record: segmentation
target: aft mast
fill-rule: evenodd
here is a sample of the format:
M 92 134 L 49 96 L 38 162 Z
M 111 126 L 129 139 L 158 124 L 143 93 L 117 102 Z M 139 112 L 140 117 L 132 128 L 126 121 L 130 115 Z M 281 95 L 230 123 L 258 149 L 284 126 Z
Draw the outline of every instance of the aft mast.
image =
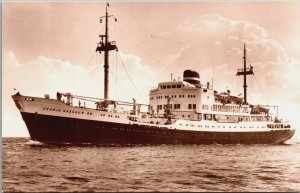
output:
M 244 90 L 244 102 L 242 103 L 247 104 L 247 75 L 255 74 L 253 72 L 253 68 L 250 64 L 250 68 L 247 68 L 246 61 L 246 46 L 244 43 L 244 54 L 243 58 L 244 62 L 244 68 L 242 69 L 238 69 L 237 73 L 236 75 L 238 76 L 243 75 L 244 79 L 244 86 L 243 84 Z
M 99 36 L 101 39 L 97 46 L 96 51 L 97 52 L 101 53 L 103 50 L 104 54 L 104 107 L 106 108 L 108 105 L 109 95 L 108 97 L 109 85 L 109 51 L 116 50 L 117 50 L 117 45 L 116 47 L 115 41 L 109 41 L 108 26 L 108 18 L 114 16 L 112 15 L 108 15 L 108 11 L 107 10 L 109 6 L 108 2 L 106 5 L 106 12 L 105 16 L 101 17 L 100 18 L 100 23 L 102 23 L 102 19 L 105 18 L 105 34 L 103 35 L 99 35 Z M 115 21 L 117 21 L 116 18 Z

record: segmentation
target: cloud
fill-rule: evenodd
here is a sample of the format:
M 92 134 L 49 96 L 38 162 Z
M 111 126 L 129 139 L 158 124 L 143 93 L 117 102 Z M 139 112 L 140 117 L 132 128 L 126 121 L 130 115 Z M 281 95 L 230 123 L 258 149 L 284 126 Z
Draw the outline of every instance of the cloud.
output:
M 181 48 L 174 54 L 167 55 L 164 59 L 163 62 L 166 66 L 166 67 L 171 65 L 177 61 L 177 60 L 181 58 L 179 57 L 182 57 L 182 53 L 190 47 L 192 45 L 189 45 L 185 46 Z
M 265 30 L 261 26 L 245 21 L 232 20 L 216 14 L 208 14 L 201 17 L 194 21 L 187 21 L 182 24 L 177 25 L 172 32 L 165 32 L 165 34 L 177 34 L 173 36 L 177 39 L 184 39 L 188 42 L 193 42 L 194 45 L 202 45 L 202 47 L 213 48 L 214 44 L 217 45 L 224 45 L 227 49 L 234 48 L 242 48 L 245 42 L 249 51 L 254 51 L 253 56 L 254 54 L 257 58 L 254 59 L 264 60 L 264 58 L 275 60 L 280 60 L 285 61 L 287 58 L 287 54 L 285 50 L 278 41 L 270 38 Z M 263 53 L 264 54 L 256 55 L 259 53 Z
M 208 67 L 212 69 L 213 75 L 221 79 L 221 82 L 227 81 L 231 77 L 235 76 L 236 68 L 243 68 L 243 44 L 246 43 L 247 51 L 247 63 L 253 66 L 259 83 L 262 83 L 265 90 L 278 91 L 278 86 L 287 86 L 292 81 L 291 76 L 295 77 L 296 72 L 300 72 L 300 68 L 296 68 L 297 64 L 291 65 L 287 50 L 276 40 L 271 38 L 264 28 L 256 24 L 245 21 L 234 20 L 215 14 L 207 14 L 195 19 L 179 24 L 168 32 L 163 33 L 169 39 L 181 40 L 181 46 L 175 54 L 166 56 L 166 61 L 172 59 L 172 67 L 182 71 L 186 68 L 193 68 L 200 71 Z M 222 64 L 226 64 L 226 70 L 220 68 Z M 295 64 L 297 59 L 293 59 Z

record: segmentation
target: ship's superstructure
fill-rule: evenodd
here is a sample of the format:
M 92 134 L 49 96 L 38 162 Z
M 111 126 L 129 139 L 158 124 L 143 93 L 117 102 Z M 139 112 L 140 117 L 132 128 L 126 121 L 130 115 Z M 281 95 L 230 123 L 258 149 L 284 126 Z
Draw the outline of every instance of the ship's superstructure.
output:
M 108 15 L 106 6 L 106 15 L 100 20 L 105 19 L 105 34 L 100 36 L 101 40 L 96 49 L 97 52 L 104 52 L 104 99 L 72 95 L 71 93 L 57 93 L 56 99 L 51 99 L 48 94 L 43 98 L 22 95 L 18 92 L 12 96 L 15 103 L 21 114 L 30 134 L 32 140 L 48 143 L 95 143 L 100 144 L 104 143 L 125 144 L 137 143 L 142 144 L 209 144 L 213 143 L 228 144 L 234 144 L 238 143 L 253 144 L 261 143 L 266 144 L 276 144 L 283 143 L 292 137 L 295 131 L 287 122 L 280 121 L 278 117 L 270 113 L 270 106 L 252 105 L 247 100 L 247 75 L 254 74 L 252 65 L 248 68 L 246 62 L 246 45 L 244 45 L 244 68 L 238 70 L 236 76 L 244 76 L 244 96 L 233 96 L 230 91 L 220 92 L 216 91 L 210 83 L 202 84 L 199 73 L 193 70 L 184 70 L 183 75 L 183 80 L 177 79 L 159 83 L 156 87 L 150 90 L 149 97 L 148 111 L 142 113 L 141 106 L 146 104 L 138 104 L 135 99 L 131 102 L 118 101 L 109 99 L 108 95 L 109 67 L 109 52 L 117 49 L 115 42 L 110 42 L 108 35 L 108 18 L 113 16 Z M 121 106 L 126 106 L 132 109 L 127 110 Z

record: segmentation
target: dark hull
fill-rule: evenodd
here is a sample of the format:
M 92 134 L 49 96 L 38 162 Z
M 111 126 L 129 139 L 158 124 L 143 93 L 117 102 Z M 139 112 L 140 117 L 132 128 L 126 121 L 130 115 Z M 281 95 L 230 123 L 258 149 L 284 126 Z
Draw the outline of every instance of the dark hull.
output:
M 105 122 L 78 119 L 43 115 L 39 115 L 28 113 L 22 113 L 23 120 L 24 120 L 28 129 L 32 140 L 39 141 L 45 143 L 66 143 L 79 144 L 83 143 L 100 144 L 211 144 L 215 143 L 220 144 L 280 144 L 291 138 L 295 131 L 284 130 L 265 132 L 219 132 L 197 131 L 193 131 L 173 130 L 135 124 L 125 124 Z

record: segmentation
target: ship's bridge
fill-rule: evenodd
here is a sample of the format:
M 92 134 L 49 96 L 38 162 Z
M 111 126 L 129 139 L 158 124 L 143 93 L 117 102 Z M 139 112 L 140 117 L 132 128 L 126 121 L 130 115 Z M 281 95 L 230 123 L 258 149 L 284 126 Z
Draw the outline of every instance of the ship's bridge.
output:
M 150 92 L 154 92 L 158 90 L 170 89 L 174 89 L 189 88 L 196 88 L 196 86 L 187 82 L 183 81 L 170 81 L 166 82 L 160 82 L 158 85 L 158 87 L 156 87 L 150 90 Z
M 164 115 L 168 105 L 173 115 L 177 114 L 181 117 L 184 116 L 188 119 L 188 114 L 194 114 L 195 111 L 199 111 L 200 109 L 201 88 L 198 87 L 188 82 L 184 81 L 168 81 L 166 82 L 160 82 L 157 87 L 151 90 L 149 95 L 150 99 L 149 101 L 150 109 L 150 113 L 155 116 L 159 117 Z M 180 115 L 184 113 L 187 115 Z

